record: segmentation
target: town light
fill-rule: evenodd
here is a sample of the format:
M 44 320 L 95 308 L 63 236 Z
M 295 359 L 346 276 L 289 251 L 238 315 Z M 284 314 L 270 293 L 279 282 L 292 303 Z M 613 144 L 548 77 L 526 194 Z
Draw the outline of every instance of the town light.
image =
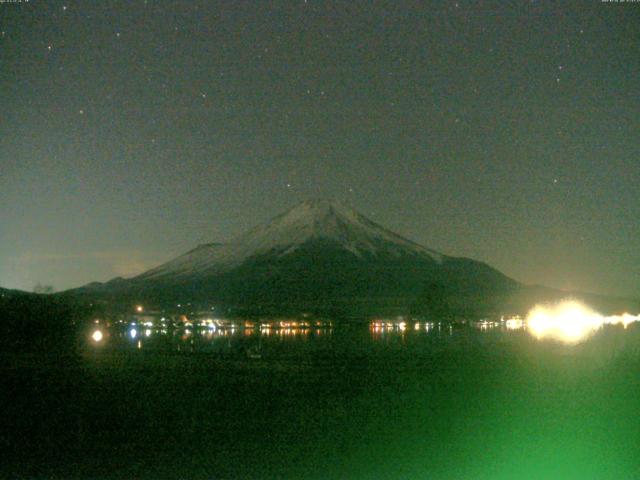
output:
M 635 316 L 627 313 L 622 315 L 604 316 L 592 310 L 588 307 L 576 301 L 568 300 L 553 306 L 537 306 L 529 312 L 526 323 L 530 333 L 540 339 L 545 338 L 552 338 L 567 343 L 576 343 L 584 340 L 604 325 L 609 324 L 613 325 L 620 324 L 625 328 L 631 323 L 640 321 L 640 315 Z

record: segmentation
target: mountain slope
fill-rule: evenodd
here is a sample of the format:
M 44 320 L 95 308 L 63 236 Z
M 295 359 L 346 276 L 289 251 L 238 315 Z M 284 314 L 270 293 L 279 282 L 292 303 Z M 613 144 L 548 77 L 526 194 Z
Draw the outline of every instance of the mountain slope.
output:
M 440 262 L 443 256 L 387 230 L 354 211 L 338 203 L 324 200 L 305 201 L 274 219 L 270 223 L 254 228 L 227 244 L 214 243 L 202 245 L 179 257 L 139 276 L 136 280 L 155 280 L 225 272 L 240 265 L 251 257 L 268 254 L 280 257 L 293 253 L 309 241 L 323 240 L 339 246 L 357 257 L 386 255 L 399 257 L 403 255 L 410 255 L 434 261 Z
M 168 305 L 187 301 L 229 306 L 242 311 L 259 314 L 279 314 L 311 311 L 333 314 L 355 315 L 391 313 L 417 313 L 427 315 L 472 315 L 498 311 L 500 302 L 519 287 L 518 283 L 485 264 L 473 260 L 446 256 L 395 234 L 347 207 L 331 200 L 305 201 L 267 224 L 254 228 L 225 245 L 220 243 L 202 245 L 175 259 L 128 280 L 116 279 L 105 284 L 85 286 L 79 293 L 105 296 L 123 301 L 134 299 Z

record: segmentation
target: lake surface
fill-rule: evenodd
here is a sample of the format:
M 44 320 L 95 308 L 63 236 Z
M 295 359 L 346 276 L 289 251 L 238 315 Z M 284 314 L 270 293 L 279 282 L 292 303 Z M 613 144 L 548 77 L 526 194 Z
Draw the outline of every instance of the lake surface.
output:
M 585 342 L 573 345 L 537 340 L 522 329 L 459 327 L 425 324 L 380 328 L 370 325 L 328 328 L 213 329 L 202 327 L 167 329 L 127 325 L 101 329 L 102 338 L 96 343 L 90 330 L 75 352 L 64 355 L 4 355 L 2 405 L 2 471 L 8 478 L 346 478 L 369 479 L 640 479 L 640 327 L 606 326 Z

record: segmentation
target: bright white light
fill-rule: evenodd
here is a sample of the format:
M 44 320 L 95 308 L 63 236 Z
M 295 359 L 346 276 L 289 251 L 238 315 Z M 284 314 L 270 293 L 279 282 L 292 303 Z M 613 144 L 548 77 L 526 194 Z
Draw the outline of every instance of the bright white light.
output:
M 640 321 L 640 315 L 632 315 L 628 313 L 623 313 L 625 314 L 606 317 L 606 323 L 611 324 L 622 324 L 625 329 L 626 329 L 628 325 L 634 322 Z
M 527 325 L 530 332 L 539 339 L 550 337 L 568 343 L 576 343 L 587 338 L 603 324 L 602 317 L 580 303 L 573 301 L 565 301 L 555 306 L 548 307 L 542 306 L 538 306 L 529 312 L 527 319 Z
M 131 328 L 129 332 L 129 334 L 132 339 L 135 339 L 137 335 L 137 330 L 135 328 Z
M 101 331 L 99 330 L 97 330 L 93 332 L 92 337 L 93 340 L 98 343 L 99 342 L 103 339 L 103 335 Z
M 147 337 L 151 336 L 152 332 L 152 330 L 150 329 L 146 329 L 145 332 L 145 336 Z
M 508 330 L 515 330 L 523 328 L 524 324 L 523 320 L 518 318 L 513 318 L 505 320 L 505 325 Z
M 526 323 L 529 331 L 539 339 L 550 337 L 568 343 L 576 343 L 586 339 L 605 324 L 621 324 L 626 328 L 631 322 L 640 321 L 640 315 L 634 316 L 627 313 L 614 316 L 604 316 L 594 311 L 588 307 L 576 301 L 564 301 L 554 306 L 537 306 L 529 312 Z

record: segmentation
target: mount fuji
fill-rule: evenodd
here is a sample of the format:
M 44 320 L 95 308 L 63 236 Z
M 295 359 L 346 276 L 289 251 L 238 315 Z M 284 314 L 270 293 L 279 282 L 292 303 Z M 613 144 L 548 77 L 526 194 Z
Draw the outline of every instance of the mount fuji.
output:
M 310 243 L 319 242 L 330 248 L 342 250 L 351 254 L 358 259 L 400 258 L 408 256 L 431 262 L 441 263 L 444 258 L 441 254 L 421 246 L 387 230 L 351 209 L 339 203 L 325 200 L 313 200 L 304 202 L 274 219 L 266 225 L 256 227 L 227 244 L 214 243 L 202 245 L 183 255 L 137 277 L 136 280 L 176 279 L 196 275 L 209 275 L 224 272 L 241 265 L 249 259 L 265 256 L 278 260 L 305 249 Z
M 520 288 L 520 284 L 482 262 L 444 255 L 393 233 L 339 202 L 324 200 L 304 201 L 266 224 L 250 230 L 228 243 L 213 243 L 201 245 L 178 257 L 130 279 L 118 278 L 105 283 L 93 283 L 74 291 L 78 294 L 103 297 L 116 301 L 143 301 L 168 306 L 177 302 L 223 306 L 249 314 L 294 314 L 305 312 L 347 316 L 414 313 L 429 316 L 474 316 L 490 312 L 498 313 L 505 300 Z

